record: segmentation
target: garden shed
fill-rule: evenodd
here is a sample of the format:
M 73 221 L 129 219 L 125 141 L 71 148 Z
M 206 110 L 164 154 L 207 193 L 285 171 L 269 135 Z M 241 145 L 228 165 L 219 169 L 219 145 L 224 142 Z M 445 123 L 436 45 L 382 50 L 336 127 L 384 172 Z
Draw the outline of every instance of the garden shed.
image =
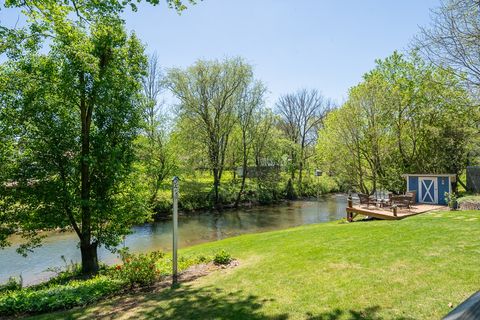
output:
M 444 193 L 451 193 L 452 185 L 456 178 L 456 174 L 406 174 L 402 175 L 406 180 L 407 184 L 407 192 L 415 192 L 416 196 L 416 202 L 419 203 L 436 204 L 447 205 L 447 200 Z

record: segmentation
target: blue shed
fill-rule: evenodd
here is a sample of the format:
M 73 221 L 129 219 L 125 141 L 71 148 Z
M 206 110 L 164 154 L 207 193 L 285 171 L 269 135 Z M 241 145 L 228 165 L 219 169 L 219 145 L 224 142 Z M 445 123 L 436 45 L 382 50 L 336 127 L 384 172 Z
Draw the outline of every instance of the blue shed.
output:
M 444 193 L 451 193 L 452 182 L 456 182 L 456 174 L 404 174 L 403 177 L 406 178 L 407 184 L 407 192 L 416 192 L 416 203 L 438 204 L 444 205 L 448 204 Z

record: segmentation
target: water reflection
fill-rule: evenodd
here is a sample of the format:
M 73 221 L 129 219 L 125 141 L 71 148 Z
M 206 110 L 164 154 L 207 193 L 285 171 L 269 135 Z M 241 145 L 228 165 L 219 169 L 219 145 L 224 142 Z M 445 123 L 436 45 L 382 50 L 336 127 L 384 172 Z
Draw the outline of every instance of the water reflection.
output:
M 344 195 L 326 195 L 317 201 L 297 201 L 286 204 L 233 210 L 222 213 L 204 213 L 179 217 L 179 244 L 180 248 L 243 234 L 282 229 L 302 225 L 336 220 L 345 216 L 346 199 Z M 9 276 L 22 274 L 25 283 L 34 283 L 46 278 L 52 273 L 44 271 L 49 267 L 60 267 L 64 264 L 61 258 L 62 254 L 67 261 L 80 261 L 80 256 L 76 236 L 72 233 L 53 233 L 45 240 L 44 245 L 36 250 L 25 259 L 15 252 L 15 246 L 0 251 L 0 282 L 6 281 Z M 172 221 L 163 221 L 134 227 L 134 233 L 126 238 L 124 245 L 128 246 L 133 252 L 146 252 L 154 250 L 170 250 L 172 238 Z M 101 261 L 108 263 L 113 263 L 117 261 L 117 257 L 101 247 L 99 254 Z

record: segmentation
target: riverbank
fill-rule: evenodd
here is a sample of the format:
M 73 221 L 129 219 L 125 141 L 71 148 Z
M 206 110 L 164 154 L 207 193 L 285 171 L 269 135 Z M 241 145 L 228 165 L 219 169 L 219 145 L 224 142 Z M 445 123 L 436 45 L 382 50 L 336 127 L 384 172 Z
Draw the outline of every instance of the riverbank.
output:
M 323 195 L 341 191 L 333 177 L 323 176 L 313 179 L 309 176 L 305 176 L 301 190 L 295 185 L 293 190 L 287 191 L 287 188 L 289 176 L 285 173 L 281 173 L 273 179 L 259 181 L 253 178 L 246 178 L 245 187 L 238 203 L 238 208 L 245 208 L 256 206 L 271 205 L 293 200 L 307 200 Z M 207 173 L 200 174 L 190 177 L 181 177 L 180 186 L 179 208 L 181 212 L 188 214 L 206 212 L 219 209 L 230 209 L 234 208 L 238 197 L 238 193 L 240 189 L 241 180 L 230 172 L 225 172 L 219 192 L 220 204 L 215 204 L 213 200 L 213 178 Z M 155 198 L 152 205 L 155 220 L 160 220 L 170 215 L 172 208 L 171 183 L 167 181 L 162 184 Z M 286 195 L 294 196 L 293 199 Z
M 78 319 L 101 318 L 112 318 L 223 319 L 438 319 L 478 289 L 480 282 L 478 274 L 478 254 L 480 250 L 480 213 L 476 211 L 446 212 L 433 212 L 398 221 L 371 221 L 367 223 L 355 223 L 333 222 L 299 227 L 285 230 L 240 236 L 183 249 L 180 254 L 206 254 L 219 249 L 227 250 L 240 261 L 239 266 L 233 269 L 216 271 L 206 276 L 182 285 L 176 289 L 166 289 L 158 293 L 140 293 L 117 298 L 84 308 L 41 316 L 40 319 L 64 318 Z
M 249 233 L 255 233 L 289 228 L 302 225 L 337 220 L 345 217 L 346 197 L 341 194 L 323 196 L 315 201 L 296 201 L 275 205 L 227 210 L 220 212 L 206 212 L 201 214 L 183 215 L 179 217 L 179 245 L 181 249 L 194 245 Z M 62 255 L 68 263 L 80 261 L 77 236 L 70 232 L 53 232 L 49 233 L 42 246 L 36 249 L 25 258 L 19 255 L 14 249 L 22 242 L 14 241 L 14 246 L 0 250 L 0 261 L 8 261 L 0 270 L 0 283 L 6 282 L 9 277 L 22 275 L 25 285 L 34 284 L 47 279 L 55 273 L 45 272 L 46 268 L 64 268 L 66 263 L 61 259 Z M 159 250 L 168 252 L 171 248 L 172 238 L 172 223 L 170 219 L 141 225 L 133 228 L 133 233 L 127 237 L 120 247 L 129 247 L 132 252 L 139 253 Z M 118 263 L 117 255 L 111 253 L 102 247 L 99 251 L 99 258 L 101 262 L 108 264 Z

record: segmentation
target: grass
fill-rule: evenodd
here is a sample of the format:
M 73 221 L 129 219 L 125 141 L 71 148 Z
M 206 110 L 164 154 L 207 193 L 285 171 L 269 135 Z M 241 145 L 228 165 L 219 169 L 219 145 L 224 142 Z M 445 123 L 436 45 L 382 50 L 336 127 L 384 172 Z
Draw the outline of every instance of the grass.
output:
M 138 293 L 102 302 L 96 305 L 64 312 L 45 315 L 40 319 L 65 318 L 129 318 L 196 319 L 440 319 L 450 311 L 449 302 L 456 306 L 480 287 L 478 264 L 480 256 L 480 212 L 476 211 L 434 212 L 398 221 L 383 221 L 361 222 L 349 224 L 336 222 L 305 226 L 286 230 L 242 236 L 196 246 L 183 250 L 183 254 L 209 254 L 224 248 L 240 261 L 240 266 L 215 272 L 174 289 L 168 289 L 155 293 Z

